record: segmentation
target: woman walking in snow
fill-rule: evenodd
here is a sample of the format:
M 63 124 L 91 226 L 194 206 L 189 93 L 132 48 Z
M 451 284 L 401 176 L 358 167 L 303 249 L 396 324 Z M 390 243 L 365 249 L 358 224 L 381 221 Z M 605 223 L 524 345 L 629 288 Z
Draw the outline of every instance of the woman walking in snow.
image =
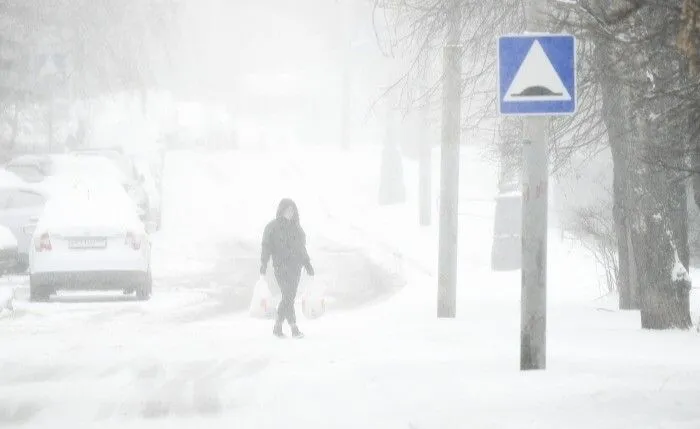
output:
M 265 228 L 262 241 L 261 262 L 260 274 L 265 276 L 269 259 L 272 258 L 274 273 L 282 294 L 277 316 L 273 331 L 275 336 L 284 337 L 282 329 L 285 319 L 289 323 L 293 336 L 297 338 L 304 336 L 297 327 L 294 305 L 301 274 L 301 270 L 303 266 L 311 277 L 314 273 L 306 247 L 306 236 L 300 224 L 297 205 L 290 199 L 283 199 L 279 204 L 276 216 Z

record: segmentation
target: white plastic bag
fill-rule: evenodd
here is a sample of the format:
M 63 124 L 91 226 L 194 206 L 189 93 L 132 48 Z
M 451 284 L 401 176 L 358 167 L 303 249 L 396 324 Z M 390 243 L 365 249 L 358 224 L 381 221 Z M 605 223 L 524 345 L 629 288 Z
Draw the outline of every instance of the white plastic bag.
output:
M 279 297 L 274 296 L 270 290 L 265 277 L 261 276 L 254 286 L 253 294 L 249 310 L 250 317 L 272 319 L 276 317 L 277 309 L 279 302 Z
M 322 282 L 315 281 L 313 277 L 310 277 L 304 292 L 302 295 L 301 300 L 302 314 L 308 319 L 312 319 L 320 317 L 324 314 L 326 310 L 325 289 Z

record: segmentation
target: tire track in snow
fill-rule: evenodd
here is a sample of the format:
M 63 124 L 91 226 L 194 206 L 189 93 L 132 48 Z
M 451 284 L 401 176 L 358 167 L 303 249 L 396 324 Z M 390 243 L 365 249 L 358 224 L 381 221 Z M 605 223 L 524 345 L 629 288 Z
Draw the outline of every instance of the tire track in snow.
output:
M 116 414 L 126 417 L 149 419 L 162 419 L 174 416 L 211 416 L 220 414 L 234 407 L 235 403 L 226 390 L 237 390 L 236 380 L 254 376 L 267 368 L 270 362 L 268 358 L 250 356 L 242 358 L 230 358 L 222 360 L 185 362 L 177 365 L 170 365 L 155 361 L 134 364 L 130 371 L 129 390 L 133 390 L 135 394 L 126 394 L 131 398 L 115 406 L 104 406 L 100 413 L 102 419 Z

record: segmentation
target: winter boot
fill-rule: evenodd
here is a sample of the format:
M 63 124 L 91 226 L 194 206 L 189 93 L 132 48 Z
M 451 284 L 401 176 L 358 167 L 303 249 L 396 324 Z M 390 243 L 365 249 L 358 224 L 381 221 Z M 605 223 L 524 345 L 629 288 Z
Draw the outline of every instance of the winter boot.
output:
M 285 336 L 282 329 L 282 323 L 280 322 L 276 322 L 274 327 L 273 330 L 273 335 L 280 338 L 284 338 Z
M 300 338 L 304 337 L 304 335 L 298 328 L 296 324 L 292 325 L 291 324 L 292 336 L 295 338 Z

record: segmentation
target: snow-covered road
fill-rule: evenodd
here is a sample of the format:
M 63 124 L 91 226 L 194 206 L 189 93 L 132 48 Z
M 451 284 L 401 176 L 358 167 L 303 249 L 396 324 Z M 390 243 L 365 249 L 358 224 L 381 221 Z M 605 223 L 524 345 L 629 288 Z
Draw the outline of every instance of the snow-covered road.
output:
M 313 154 L 238 152 L 212 154 L 180 152 L 169 153 L 163 230 L 154 238 L 154 298 L 145 304 L 117 295 L 65 294 L 49 303 L 27 303 L 26 285 L 17 287 L 15 312 L 0 319 L 0 427 L 138 428 L 145 427 L 182 428 L 456 428 L 699 428 L 700 338 L 692 332 L 653 333 L 639 330 L 638 314 L 617 312 L 609 301 L 598 299 L 597 276 L 579 249 L 553 238 L 550 244 L 549 364 L 547 372 L 518 372 L 519 273 L 491 273 L 488 260 L 493 209 L 481 202 L 466 205 L 461 229 L 458 319 L 435 319 L 434 231 L 415 228 L 412 207 L 375 208 L 377 159 L 372 152 L 344 153 L 319 150 Z M 259 235 L 281 196 L 297 198 L 319 280 L 328 283 L 334 301 L 328 314 L 318 320 L 299 319 L 308 336 L 300 341 L 273 339 L 269 321 L 250 319 L 245 311 L 258 270 Z M 471 162 L 463 178 L 475 184 L 464 188 L 474 196 L 488 198 L 494 176 L 479 162 Z M 407 178 L 416 177 L 407 165 Z
M 5 293 L 11 289 L 14 295 L 14 312 L 4 312 L 0 327 L 3 340 L 11 347 L 3 349 L 0 362 L 0 423 L 21 423 L 57 413 L 76 419 L 82 412 L 89 422 L 92 417 L 129 414 L 129 403 L 137 416 L 206 412 L 187 407 L 226 407 L 214 398 L 211 405 L 170 403 L 167 398 L 160 398 L 164 405 L 153 404 L 154 399 L 133 395 L 120 389 L 117 395 L 110 389 L 123 382 L 140 391 L 148 382 L 154 397 L 181 394 L 171 391 L 170 385 L 196 383 L 199 388 L 213 377 L 221 382 L 229 371 L 238 372 L 241 377 L 256 368 L 261 369 L 269 357 L 242 356 L 240 350 L 271 339 L 269 321 L 255 321 L 247 317 L 253 286 L 258 277 L 260 235 L 265 223 L 273 217 L 280 195 L 308 194 L 306 178 L 299 176 L 285 159 L 260 159 L 260 154 L 175 152 L 168 155 L 165 175 L 163 229 L 153 237 L 154 296 L 148 303 L 137 302 L 133 296 L 98 293 L 61 293 L 48 303 L 28 303 L 28 279 L 20 277 L 2 279 L 0 287 Z M 403 284 L 399 276 L 375 262 L 360 248 L 340 242 L 313 224 L 313 215 L 303 220 L 309 235 L 310 248 L 318 269 L 317 281 L 327 282 L 330 295 L 329 310 L 349 309 L 389 294 Z M 173 369 L 177 375 L 161 370 L 171 359 L 183 361 L 189 369 Z M 199 356 L 200 364 L 190 363 L 193 356 Z M 311 214 L 316 209 L 302 205 Z M 219 397 L 215 391 L 205 394 Z

